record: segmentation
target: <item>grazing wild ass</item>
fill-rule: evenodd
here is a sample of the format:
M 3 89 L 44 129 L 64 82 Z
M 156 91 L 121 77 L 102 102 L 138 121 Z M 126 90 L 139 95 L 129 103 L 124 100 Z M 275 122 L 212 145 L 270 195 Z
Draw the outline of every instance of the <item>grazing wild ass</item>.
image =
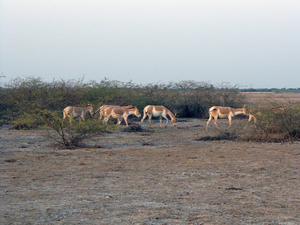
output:
M 92 116 L 93 114 L 93 107 L 91 106 L 83 107 L 67 106 L 63 111 L 63 119 L 65 119 L 67 117 L 71 117 L 75 118 L 76 117 L 80 117 L 84 120 L 85 120 L 84 116 L 89 112 Z
M 155 117 L 160 117 L 160 126 L 161 128 L 162 117 L 163 117 L 167 120 L 165 126 L 166 127 L 169 121 L 167 115 L 169 115 L 174 126 L 177 126 L 177 121 L 175 116 L 170 110 L 163 106 L 159 106 L 149 105 L 145 107 L 143 111 L 144 113 L 143 117 L 140 124 L 142 125 L 142 124 L 144 120 L 148 115 L 149 119 L 149 124 L 153 127 L 151 123 L 151 120 L 152 116 Z
M 128 124 L 127 119 L 129 115 L 134 115 L 138 117 L 138 118 L 141 117 L 141 114 L 140 114 L 138 109 L 134 106 L 106 106 L 103 110 L 103 115 L 104 117 L 103 122 L 105 122 L 106 124 L 110 117 L 118 119 L 118 121 L 117 125 L 119 125 L 121 122 L 123 118 L 125 122 L 127 127 L 128 127 Z M 101 113 L 100 116 L 101 118 Z
M 229 125 L 227 129 L 228 129 L 231 127 L 232 123 L 232 117 L 233 117 L 240 114 L 248 115 L 249 117 L 249 122 L 250 120 L 250 119 L 255 118 L 252 114 L 248 113 L 246 107 L 245 109 L 245 105 L 243 108 L 235 108 L 218 106 L 214 106 L 209 109 L 209 118 L 207 122 L 206 129 L 208 132 L 208 126 L 210 121 L 214 118 L 214 123 L 220 131 L 220 127 L 217 125 L 217 121 L 218 117 L 222 118 L 226 118 L 226 116 L 229 120 Z

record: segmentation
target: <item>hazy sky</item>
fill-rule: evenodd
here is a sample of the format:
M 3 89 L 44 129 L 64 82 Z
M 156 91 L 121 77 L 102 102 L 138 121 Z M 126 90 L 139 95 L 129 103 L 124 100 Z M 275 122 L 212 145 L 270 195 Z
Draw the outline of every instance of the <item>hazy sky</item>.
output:
M 300 88 L 300 0 L 25 0 L 0 0 L 0 73 L 7 77 L 0 79 L 1 84 L 14 78 L 30 76 L 42 77 L 44 81 L 78 79 L 85 76 L 84 81 L 94 80 L 98 82 L 105 78 L 139 84 L 176 82 L 184 80 L 204 81 L 213 84 L 228 82 L 233 85 L 237 84 L 242 87 L 265 88 Z

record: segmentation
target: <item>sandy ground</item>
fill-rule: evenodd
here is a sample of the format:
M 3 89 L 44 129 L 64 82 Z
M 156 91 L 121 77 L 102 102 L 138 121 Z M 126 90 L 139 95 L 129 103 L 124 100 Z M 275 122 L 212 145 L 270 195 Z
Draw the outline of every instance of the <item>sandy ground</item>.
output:
M 263 92 L 246 92 L 244 93 L 243 93 L 246 97 L 247 100 L 254 103 L 262 106 L 263 107 L 267 105 L 268 105 L 269 100 L 271 102 L 277 101 L 275 102 L 289 103 L 287 102 L 295 103 L 300 101 L 300 93 L 283 93 Z
M 199 141 L 198 138 L 219 133 L 212 123 L 209 132 L 204 131 L 206 120 L 192 119 L 180 119 L 177 128 L 170 125 L 165 129 L 160 129 L 157 120 L 152 132 L 123 132 L 123 125 L 115 132 L 92 138 L 88 143 L 89 145 L 102 146 L 102 148 L 85 148 L 69 150 L 59 149 L 53 146 L 50 141 L 42 136 L 46 131 L 23 131 L 11 130 L 6 127 L 0 127 L 0 224 L 300 224 L 300 187 L 299 182 L 300 168 L 300 143 L 288 143 L 282 144 L 222 141 Z M 242 125 L 247 121 L 235 119 L 232 128 L 238 131 L 242 130 Z M 228 120 L 219 120 L 219 124 L 223 129 L 227 126 Z M 144 127 L 149 127 L 144 121 Z

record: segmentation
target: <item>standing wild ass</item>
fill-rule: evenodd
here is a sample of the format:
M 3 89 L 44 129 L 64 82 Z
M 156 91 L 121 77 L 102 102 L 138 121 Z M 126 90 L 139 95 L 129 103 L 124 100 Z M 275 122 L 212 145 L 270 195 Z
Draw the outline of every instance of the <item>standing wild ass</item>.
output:
M 142 124 L 144 120 L 148 115 L 149 119 L 149 124 L 153 127 L 151 123 L 151 120 L 152 116 L 156 117 L 160 117 L 160 126 L 161 128 L 162 117 L 163 117 L 167 120 L 165 126 L 166 127 L 169 121 L 167 115 L 169 115 L 174 126 L 178 125 L 177 124 L 176 118 L 175 116 L 170 110 L 163 106 L 159 106 L 149 105 L 145 107 L 143 111 L 144 113 L 143 117 L 140 124 L 142 125 Z
M 118 123 L 115 125 L 119 125 L 121 122 L 123 118 L 128 128 L 128 124 L 127 119 L 129 115 L 134 115 L 138 117 L 138 118 L 141 117 L 141 114 L 140 114 L 138 109 L 134 106 L 107 106 L 103 109 L 103 113 L 102 111 L 104 117 L 103 122 L 107 123 L 110 117 L 118 119 Z M 101 112 L 100 113 L 100 119 L 101 117 Z M 101 109 L 99 110 L 101 111 Z
M 122 106 L 116 105 L 102 105 L 100 108 L 95 111 L 95 115 L 99 110 L 100 117 L 99 115 L 99 120 L 103 120 L 102 119 L 104 116 L 104 112 L 107 107 L 122 107 L 128 109 L 132 109 L 135 107 L 131 105 Z M 132 114 L 133 110 L 130 110 L 129 113 L 129 115 L 133 114 L 133 112 Z M 120 118 L 119 117 L 118 122 L 120 119 L 120 124 L 122 120 L 121 118 Z
M 245 107 L 245 106 L 242 108 L 235 108 L 218 106 L 214 106 L 209 109 L 209 118 L 207 122 L 206 129 L 208 132 L 208 126 L 210 121 L 214 118 L 214 123 L 220 131 L 220 127 L 217 125 L 217 121 L 218 117 L 222 118 L 226 118 L 226 116 L 229 120 L 229 126 L 226 128 L 228 129 L 231 127 L 232 123 L 232 117 L 233 117 L 240 114 L 248 115 L 249 117 L 249 121 L 252 119 L 253 115 L 247 112 L 247 110 Z
M 84 116 L 88 113 L 86 112 L 90 112 L 91 115 L 93 115 L 93 107 L 91 106 L 83 107 L 67 106 L 63 111 L 63 119 L 65 119 L 67 117 L 80 117 L 84 120 L 85 120 Z

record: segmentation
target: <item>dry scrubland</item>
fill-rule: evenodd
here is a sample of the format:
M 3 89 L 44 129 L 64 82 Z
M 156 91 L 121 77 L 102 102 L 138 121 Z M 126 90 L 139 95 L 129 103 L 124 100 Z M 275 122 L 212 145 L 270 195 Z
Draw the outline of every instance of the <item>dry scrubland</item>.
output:
M 290 100 L 292 102 L 299 102 L 300 100 L 300 93 L 281 93 L 263 92 L 246 92 L 245 94 L 247 99 L 252 102 L 263 106 L 265 103 L 265 102 L 269 100 L 274 101 L 285 102 L 288 100 Z
M 144 120 L 144 126 L 152 132 L 123 132 L 123 125 L 116 131 L 89 140 L 86 144 L 99 147 L 64 150 L 52 146 L 51 142 L 43 137 L 45 130 L 25 131 L 12 130 L 7 127 L 2 126 L 0 130 L 0 224 L 300 224 L 300 190 L 299 186 L 300 143 L 288 143 L 284 144 L 222 141 L 198 141 L 202 136 L 218 134 L 217 130 L 211 122 L 209 133 L 205 131 L 206 120 L 192 119 L 179 119 L 177 128 L 170 125 L 165 129 L 160 129 L 157 120 L 152 130 Z M 246 119 L 234 119 L 232 129 L 239 132 L 246 123 Z M 223 130 L 228 124 L 228 120 L 219 120 L 218 123 Z M 260 99 L 259 94 L 254 96 L 247 95 L 255 100 Z

